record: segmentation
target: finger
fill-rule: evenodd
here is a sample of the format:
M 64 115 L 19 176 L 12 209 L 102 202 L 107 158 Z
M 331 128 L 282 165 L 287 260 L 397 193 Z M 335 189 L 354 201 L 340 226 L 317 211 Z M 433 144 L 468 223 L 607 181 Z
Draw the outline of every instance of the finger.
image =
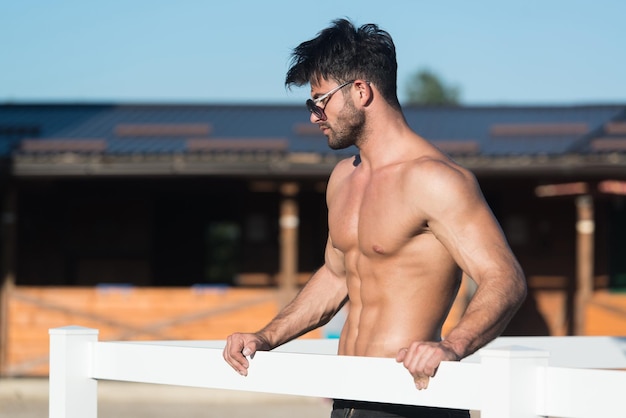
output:
M 423 377 L 415 378 L 414 380 L 416 388 L 419 390 L 427 389 L 429 382 L 430 378 L 426 376 L 421 376 Z
M 433 376 L 435 369 L 433 366 L 433 360 L 434 351 L 430 345 L 426 344 L 413 344 L 407 352 L 404 361 L 404 365 L 413 377 L 417 390 L 426 389 L 429 383 L 429 379 Z
M 436 351 L 430 351 L 425 353 L 424 354 L 419 365 L 418 364 L 419 369 L 424 376 L 433 377 L 439 364 L 438 358 L 436 355 Z
M 425 370 L 427 373 L 431 378 L 436 376 L 440 363 L 438 364 L 431 364 L 428 370 Z
M 437 353 L 438 353 L 436 348 L 429 344 L 424 344 L 417 347 L 414 361 L 411 365 L 411 370 L 419 375 L 431 377 L 433 376 L 436 368 L 439 364 Z
M 408 348 L 403 348 L 399 350 L 396 356 L 396 361 L 399 363 L 403 362 L 408 352 Z
M 243 356 L 253 358 L 256 353 L 257 349 L 255 342 L 251 342 L 242 348 L 241 352 Z
M 240 374 L 245 375 L 247 368 L 247 363 L 246 365 L 247 360 L 243 355 L 235 353 L 234 354 L 229 350 L 225 350 L 223 356 L 226 362 L 234 369 Z
M 415 376 L 417 376 L 421 370 L 420 363 L 422 361 L 424 354 L 424 350 L 427 346 L 417 343 L 413 343 L 407 350 L 405 355 L 403 361 L 404 366 Z
M 243 340 L 230 336 L 228 337 L 226 346 L 223 353 L 223 356 L 227 363 L 237 371 L 240 375 L 246 376 L 249 365 L 248 361 L 242 352 L 243 350 Z

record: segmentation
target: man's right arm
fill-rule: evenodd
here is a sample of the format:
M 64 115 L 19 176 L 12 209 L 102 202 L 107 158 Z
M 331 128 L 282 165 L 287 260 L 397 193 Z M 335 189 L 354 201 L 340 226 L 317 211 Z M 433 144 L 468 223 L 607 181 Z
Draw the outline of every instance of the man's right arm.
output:
M 236 371 L 245 376 L 249 365 L 248 357 L 252 358 L 256 351 L 266 351 L 277 347 L 300 336 L 309 331 L 327 323 L 341 308 L 347 300 L 347 289 L 342 254 L 334 248 L 329 238 L 325 253 L 325 264 L 317 271 L 313 275 L 293 300 L 268 324 L 262 329 L 255 333 L 234 333 L 227 338 L 223 354 L 224 358 Z

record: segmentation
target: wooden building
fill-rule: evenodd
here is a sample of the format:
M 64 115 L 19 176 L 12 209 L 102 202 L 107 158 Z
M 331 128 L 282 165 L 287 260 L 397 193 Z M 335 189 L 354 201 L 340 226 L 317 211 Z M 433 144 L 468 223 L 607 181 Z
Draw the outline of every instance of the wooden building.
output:
M 45 104 L 0 105 L 0 196 L 2 200 L 2 288 L 0 335 L 0 373 L 7 376 L 47 373 L 47 328 L 74 324 L 101 328 L 101 338 L 221 339 L 234 330 L 255 329 L 265 323 L 321 263 L 327 230 L 324 194 L 327 177 L 337 161 L 355 154 L 356 150 L 331 151 L 303 106 Z M 626 259 L 626 105 L 597 106 L 491 107 L 405 107 L 409 125 L 476 174 L 483 190 L 527 276 L 531 292 L 526 304 L 506 332 L 519 335 L 626 334 Z M 473 286 L 467 279 L 450 318 L 450 325 L 459 317 Z M 322 329 L 315 336 L 333 332 Z

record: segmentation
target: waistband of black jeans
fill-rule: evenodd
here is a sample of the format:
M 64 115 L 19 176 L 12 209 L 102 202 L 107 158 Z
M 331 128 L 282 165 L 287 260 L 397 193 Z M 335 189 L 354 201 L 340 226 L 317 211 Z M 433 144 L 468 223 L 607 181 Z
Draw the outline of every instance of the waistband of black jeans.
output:
M 454 409 L 429 407 L 410 405 L 385 403 L 339 399 L 334 399 L 333 405 L 333 409 L 348 409 L 352 408 L 362 410 L 385 412 L 402 416 L 413 416 L 416 411 L 428 411 L 440 413 L 445 413 L 446 411 L 458 414 L 466 411 Z
M 411 410 L 420 409 L 432 409 L 432 408 L 420 406 L 408 405 L 385 403 L 339 399 L 335 399 L 333 405 L 333 409 L 349 409 L 351 408 L 363 410 L 378 411 L 382 411 L 394 413 Z

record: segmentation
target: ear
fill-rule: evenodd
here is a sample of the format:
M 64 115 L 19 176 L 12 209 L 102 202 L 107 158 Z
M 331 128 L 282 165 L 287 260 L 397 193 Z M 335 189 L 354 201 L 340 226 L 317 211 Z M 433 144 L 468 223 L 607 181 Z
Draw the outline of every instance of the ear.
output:
M 368 106 L 374 98 L 374 92 L 370 82 L 361 79 L 357 79 L 353 84 L 358 95 L 356 99 L 361 106 Z

